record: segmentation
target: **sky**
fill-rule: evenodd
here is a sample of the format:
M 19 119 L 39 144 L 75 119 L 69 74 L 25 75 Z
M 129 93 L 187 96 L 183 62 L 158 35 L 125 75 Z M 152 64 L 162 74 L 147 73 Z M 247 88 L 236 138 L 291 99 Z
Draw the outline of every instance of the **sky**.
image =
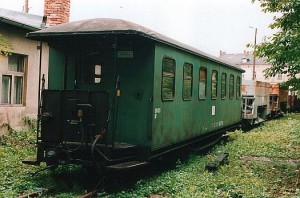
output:
M 244 50 L 251 51 L 251 48 L 246 48 L 247 43 L 254 44 L 255 28 L 257 28 L 257 43 L 260 43 L 263 39 L 272 35 L 275 32 L 267 27 L 273 21 L 273 15 L 269 14 L 263 13 L 258 3 L 252 4 L 250 0 L 71 0 L 71 6 L 70 21 L 75 21 L 94 18 L 116 18 L 130 21 L 151 29 L 210 54 L 215 56 L 219 56 L 220 50 L 230 53 L 243 53 Z M 22 12 L 25 0 L 0 0 L 0 8 Z M 43 15 L 43 0 L 29 0 L 29 14 Z

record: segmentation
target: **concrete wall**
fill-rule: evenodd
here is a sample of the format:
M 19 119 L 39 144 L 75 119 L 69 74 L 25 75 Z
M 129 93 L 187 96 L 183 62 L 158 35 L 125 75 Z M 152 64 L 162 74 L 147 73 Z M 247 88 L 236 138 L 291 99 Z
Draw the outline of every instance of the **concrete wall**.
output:
M 0 33 L 3 37 L 5 39 L 12 44 L 13 48 L 14 48 L 13 53 L 22 54 L 28 56 L 28 62 L 24 78 L 25 82 L 24 99 L 24 105 L 12 105 L 14 104 L 6 105 L 0 104 L 0 128 L 0 134 L 5 132 L 5 127 L 1 127 L 4 124 L 8 124 L 14 128 L 18 128 L 23 126 L 21 119 L 26 116 L 28 116 L 32 118 L 36 118 L 37 114 L 38 98 L 38 90 L 39 68 L 39 63 L 40 51 L 36 49 L 40 42 L 36 41 L 29 40 L 25 38 L 27 31 L 20 28 L 5 24 L 1 23 Z M 42 74 L 45 74 L 46 80 L 47 81 L 49 50 L 47 43 L 43 43 L 42 56 Z M 0 57 L 0 82 L 2 85 L 2 76 L 8 69 L 8 57 Z M 2 92 L 0 89 L 0 94 Z

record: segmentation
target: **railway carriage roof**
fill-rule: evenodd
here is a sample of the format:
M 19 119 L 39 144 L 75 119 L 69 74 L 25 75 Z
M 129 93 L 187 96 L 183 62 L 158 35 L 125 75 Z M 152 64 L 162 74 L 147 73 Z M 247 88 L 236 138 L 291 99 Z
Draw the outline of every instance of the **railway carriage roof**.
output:
M 67 23 L 54 26 L 41 30 L 33 32 L 27 34 L 27 38 L 35 40 L 47 41 L 48 39 L 59 36 L 89 35 L 110 34 L 128 34 L 137 35 L 148 38 L 152 40 L 166 44 L 171 46 L 188 52 L 208 59 L 222 64 L 243 72 L 243 70 L 238 67 L 219 59 L 216 57 L 203 52 L 197 49 L 177 41 L 166 36 L 144 27 L 128 21 L 118 19 L 98 18 L 96 19 L 91 19 Z

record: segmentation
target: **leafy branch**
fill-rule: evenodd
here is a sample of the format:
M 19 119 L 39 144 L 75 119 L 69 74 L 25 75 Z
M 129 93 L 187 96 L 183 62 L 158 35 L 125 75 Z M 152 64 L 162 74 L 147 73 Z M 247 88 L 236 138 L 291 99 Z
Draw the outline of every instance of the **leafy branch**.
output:
M 0 57 L 3 56 L 7 56 L 11 54 L 11 52 L 13 49 L 12 45 L 6 40 L 3 38 L 1 34 L 0 35 Z
M 289 74 L 290 80 L 286 84 L 293 85 L 296 89 L 300 90 L 300 84 L 297 75 L 300 71 L 300 16 L 300 1 L 296 0 L 252 0 L 252 2 L 259 2 L 263 12 L 276 14 L 273 21 L 269 26 L 272 29 L 276 29 L 279 31 L 274 34 L 267 40 L 256 46 L 254 53 L 259 57 L 263 57 L 267 59 L 265 60 L 273 66 L 265 71 L 265 77 L 273 77 L 277 74 Z

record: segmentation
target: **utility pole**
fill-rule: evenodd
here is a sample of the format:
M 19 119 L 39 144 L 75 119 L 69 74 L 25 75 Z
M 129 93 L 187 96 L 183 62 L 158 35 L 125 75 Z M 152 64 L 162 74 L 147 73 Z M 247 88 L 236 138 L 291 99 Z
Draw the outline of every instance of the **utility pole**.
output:
M 256 64 L 256 54 L 255 56 L 256 44 L 257 32 L 257 28 L 255 28 L 255 32 L 254 45 L 253 60 L 253 78 L 251 79 L 255 80 L 256 78 L 255 70 Z
M 252 80 L 255 80 L 256 78 L 255 70 L 256 64 L 256 58 L 255 53 L 256 47 L 257 33 L 257 28 L 256 28 L 249 26 L 249 28 L 255 29 L 254 45 L 253 56 L 253 73 Z

